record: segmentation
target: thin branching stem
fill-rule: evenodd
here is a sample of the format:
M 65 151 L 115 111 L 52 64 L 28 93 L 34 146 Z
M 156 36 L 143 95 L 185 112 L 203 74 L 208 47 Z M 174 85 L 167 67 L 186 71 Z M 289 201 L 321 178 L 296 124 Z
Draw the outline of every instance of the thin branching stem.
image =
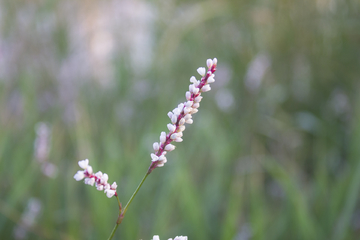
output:
M 108 239 L 109 240 L 111 240 L 113 237 L 118 227 L 121 223 L 129 206 L 133 200 L 136 195 L 143 184 L 145 180 L 150 173 L 148 170 L 147 172 L 144 176 L 142 180 L 134 192 L 124 208 L 125 209 L 122 209 L 121 204 L 119 200 L 118 196 L 116 196 L 119 206 L 119 215 L 115 225 Z

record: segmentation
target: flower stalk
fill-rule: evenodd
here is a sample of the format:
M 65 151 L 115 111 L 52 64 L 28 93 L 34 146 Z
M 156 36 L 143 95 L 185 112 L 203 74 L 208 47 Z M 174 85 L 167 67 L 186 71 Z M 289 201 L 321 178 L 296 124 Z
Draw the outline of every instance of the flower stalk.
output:
M 201 75 L 201 79 L 197 80 L 193 75 L 190 79 L 189 91 L 186 92 L 186 101 L 180 104 L 174 109 L 167 114 L 170 119 L 170 123 L 167 126 L 168 132 L 161 132 L 159 142 L 154 142 L 153 147 L 154 152 L 151 155 L 151 163 L 146 173 L 124 208 L 123 209 L 116 190 L 117 186 L 115 181 L 111 186 L 108 182 L 108 176 L 106 173 L 98 172 L 94 174 L 92 168 L 89 164 L 89 160 L 87 159 L 79 161 L 79 165 L 83 170 L 78 171 L 74 176 L 75 180 L 79 181 L 85 178 L 84 183 L 92 186 L 95 184 L 97 190 L 104 191 L 109 198 L 115 196 L 117 200 L 119 208 L 119 214 L 117 220 L 108 240 L 112 239 L 118 227 L 122 222 L 125 215 L 130 205 L 146 179 L 148 176 L 155 168 L 164 166 L 167 161 L 166 154 L 175 149 L 175 145 L 171 144 L 174 142 L 182 142 L 183 131 L 185 130 L 185 124 L 192 124 L 193 122 L 192 115 L 199 111 L 198 110 L 202 98 L 201 94 L 211 90 L 210 83 L 215 82 L 214 75 L 217 65 L 217 59 L 208 59 L 206 63 L 208 69 L 201 67 L 196 70 Z M 187 240 L 187 237 L 180 236 L 175 238 L 174 240 Z M 160 239 L 156 234 L 153 239 Z

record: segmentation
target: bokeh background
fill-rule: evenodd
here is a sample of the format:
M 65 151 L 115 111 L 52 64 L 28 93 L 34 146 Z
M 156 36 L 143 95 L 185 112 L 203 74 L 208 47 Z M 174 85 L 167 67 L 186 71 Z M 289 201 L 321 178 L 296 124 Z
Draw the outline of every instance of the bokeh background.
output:
M 205 66 L 206 58 L 218 58 L 218 69 L 212 91 L 203 94 L 204 98 L 192 124 L 184 131 L 184 142 L 176 144 L 176 150 L 168 154 L 168 163 L 151 174 L 130 207 L 114 238 L 128 240 L 151 239 L 156 233 L 162 240 L 185 234 L 190 240 L 305 239 L 359 239 L 360 231 L 360 2 L 356 0 L 259 0 L 161 1 L 127 0 L 51 0 L 2 0 L 0 4 L 0 239 L 107 239 L 117 218 L 117 202 L 94 188 L 74 180 L 79 160 L 89 158 L 94 170 L 108 173 L 111 182 L 116 181 L 121 202 L 125 204 L 146 172 L 151 160 L 152 144 L 166 128 L 168 121 L 167 113 L 184 100 L 191 75 L 197 76 L 196 68 Z

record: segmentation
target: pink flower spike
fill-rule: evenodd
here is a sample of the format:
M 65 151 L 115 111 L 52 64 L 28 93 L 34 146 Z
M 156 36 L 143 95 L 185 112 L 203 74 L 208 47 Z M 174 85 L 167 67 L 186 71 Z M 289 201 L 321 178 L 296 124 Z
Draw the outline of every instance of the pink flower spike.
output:
M 91 186 L 96 186 L 97 190 L 101 191 L 105 189 L 108 197 L 111 197 L 116 194 L 116 190 L 115 192 L 117 186 L 115 182 L 114 182 L 112 186 L 110 188 L 110 184 L 107 182 L 109 178 L 107 174 L 100 171 L 96 172 L 98 173 L 93 174 L 93 170 L 91 166 L 89 165 L 89 161 L 90 160 L 86 159 L 78 162 L 78 163 L 81 168 L 85 168 L 85 170 L 83 171 L 79 171 L 74 175 L 75 180 L 79 181 L 85 178 L 84 183 Z
M 185 93 L 186 101 L 181 103 L 175 108 L 171 112 L 167 113 L 172 123 L 167 124 L 168 132 L 162 132 L 160 136 L 160 142 L 158 145 L 154 143 L 153 147 L 155 152 L 151 154 L 152 158 L 152 162 L 149 168 L 148 173 L 150 173 L 155 168 L 163 166 L 166 161 L 166 157 L 164 161 L 162 158 L 166 153 L 167 151 L 171 151 L 175 149 L 175 146 L 170 143 L 173 142 L 182 142 L 183 131 L 185 130 L 185 123 L 189 124 L 193 123 L 192 115 L 198 112 L 202 98 L 201 93 L 206 92 L 212 90 L 209 84 L 215 81 L 214 77 L 215 77 L 214 73 L 216 70 L 217 63 L 217 58 L 212 59 L 207 59 L 206 63 L 207 69 L 203 67 L 198 67 L 197 72 L 203 77 L 198 81 L 195 76 L 190 77 L 189 91 Z

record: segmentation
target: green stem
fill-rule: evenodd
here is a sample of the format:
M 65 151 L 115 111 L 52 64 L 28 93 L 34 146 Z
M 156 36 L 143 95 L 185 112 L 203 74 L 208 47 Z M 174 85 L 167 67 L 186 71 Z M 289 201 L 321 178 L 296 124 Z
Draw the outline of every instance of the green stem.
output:
M 111 233 L 109 238 L 107 239 L 110 240 L 113 238 L 113 237 L 117 228 L 118 228 L 119 224 L 115 224 L 115 225 Z M 116 197 L 119 207 L 119 217 L 121 216 L 122 206 L 119 199 L 117 194 L 116 193 Z
M 113 237 L 117 228 L 118 228 L 119 224 L 115 224 L 114 228 L 113 229 L 109 238 L 107 239 L 110 240 L 113 238 Z
M 140 183 L 135 191 L 131 197 L 123 210 L 121 214 L 122 216 L 123 218 L 129 206 L 133 200 L 135 196 L 138 192 L 145 180 L 150 173 L 148 172 L 147 172 Z M 121 223 L 120 221 L 119 225 Z
M 113 237 L 118 227 L 121 223 L 129 206 L 138 192 L 145 180 L 150 173 L 149 170 L 145 175 L 140 183 L 127 203 L 124 209 L 122 209 L 121 204 L 119 200 L 118 196 L 116 196 L 119 206 L 119 215 L 115 225 L 112 231 L 108 240 L 111 240 Z

